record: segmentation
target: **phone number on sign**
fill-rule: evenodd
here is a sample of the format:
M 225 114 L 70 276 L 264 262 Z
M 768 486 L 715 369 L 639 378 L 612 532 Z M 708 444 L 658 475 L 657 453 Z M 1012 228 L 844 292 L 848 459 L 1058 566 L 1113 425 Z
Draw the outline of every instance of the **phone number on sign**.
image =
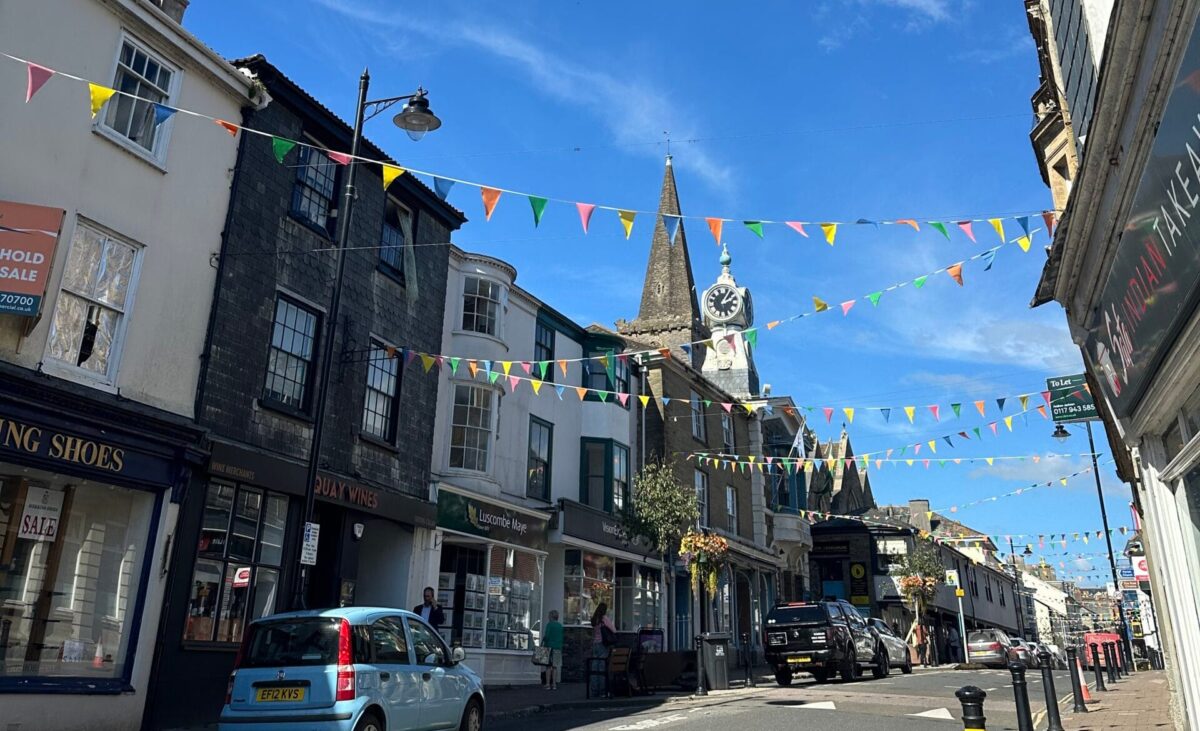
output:
M 10 310 L 25 311 L 31 311 L 36 305 L 38 298 L 30 295 L 24 295 L 8 293 L 0 293 L 0 311 Z

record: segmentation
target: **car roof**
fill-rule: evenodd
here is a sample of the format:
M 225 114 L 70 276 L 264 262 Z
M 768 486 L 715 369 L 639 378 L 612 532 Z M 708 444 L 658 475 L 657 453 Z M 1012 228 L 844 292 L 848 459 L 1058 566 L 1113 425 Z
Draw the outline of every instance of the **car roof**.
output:
M 259 622 L 292 619 L 313 618 L 327 618 L 332 619 L 345 618 L 352 624 L 368 624 L 386 616 L 398 616 L 417 617 L 411 611 L 399 608 L 379 607 L 366 607 L 352 606 L 346 607 L 292 611 L 270 615 L 255 621 Z

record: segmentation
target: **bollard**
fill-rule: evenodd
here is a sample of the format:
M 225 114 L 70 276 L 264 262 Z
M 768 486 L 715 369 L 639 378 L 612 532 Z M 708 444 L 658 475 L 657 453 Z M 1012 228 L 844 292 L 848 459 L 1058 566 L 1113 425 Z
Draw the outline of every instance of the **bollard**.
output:
M 986 728 L 986 718 L 983 712 L 983 706 L 987 693 L 976 686 L 964 686 L 954 693 L 962 705 L 962 720 L 964 728 L 968 731 Z
M 1128 638 L 1122 633 L 1121 649 L 1122 647 L 1122 656 L 1124 660 L 1123 666 L 1125 675 L 1130 676 L 1136 669 L 1136 664 L 1134 661 L 1132 646 Z
M 1053 676 L 1053 656 L 1048 650 L 1044 650 L 1038 654 L 1042 677 L 1043 687 L 1046 699 L 1047 715 L 1048 726 L 1046 731 L 1064 731 L 1061 721 Z
M 1103 672 L 1101 665 L 1099 643 L 1091 643 L 1090 645 L 1092 652 L 1092 663 L 1095 674 L 1097 691 L 1108 691 L 1107 687 L 1105 686 Z
M 1115 654 L 1113 651 L 1113 644 L 1106 641 L 1103 645 L 1108 681 L 1111 685 L 1117 682 Z
M 1084 699 L 1076 648 L 1072 646 L 1066 648 L 1073 695 L 1073 713 L 1086 713 L 1087 709 Z
M 1123 670 L 1123 662 L 1121 658 L 1121 652 L 1120 644 L 1115 642 L 1110 644 L 1110 651 L 1113 662 L 1113 672 L 1116 679 L 1120 680 L 1124 677 Z
M 744 650 L 746 666 L 745 677 L 746 687 L 752 687 L 756 686 L 753 675 L 753 661 L 752 648 L 750 644 L 750 637 L 749 633 L 741 633 L 741 639 Z
M 1008 667 L 1012 675 L 1018 725 L 1019 731 L 1034 731 L 1025 675 L 1026 670 L 1023 664 L 1018 662 L 1011 662 Z
M 697 665 L 697 688 L 695 694 L 697 696 L 707 696 L 708 694 L 705 684 L 704 664 L 702 640 L 701 635 L 695 635 L 695 642 Z

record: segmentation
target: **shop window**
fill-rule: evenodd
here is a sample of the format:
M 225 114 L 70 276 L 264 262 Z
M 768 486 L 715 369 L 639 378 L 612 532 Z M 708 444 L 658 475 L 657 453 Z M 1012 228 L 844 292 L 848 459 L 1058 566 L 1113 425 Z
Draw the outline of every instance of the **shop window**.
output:
M 128 677 L 138 599 L 145 588 L 141 582 L 156 500 L 151 493 L 0 463 L 0 620 L 5 644 L 0 646 L 0 674 L 10 677 L 83 677 L 95 681 Z
M 499 337 L 498 327 L 501 298 L 501 285 L 497 282 L 479 277 L 467 276 L 464 283 L 462 330 Z
M 536 324 L 535 332 L 534 353 L 534 360 L 537 362 L 549 362 L 554 360 L 554 356 L 556 333 L 555 329 L 547 323 L 540 320 Z
M 449 461 L 449 467 L 482 472 L 487 472 L 492 432 L 492 413 L 493 391 L 484 387 L 459 383 L 454 385 L 454 400 L 452 416 L 452 428 Z
M 291 212 L 293 216 L 320 229 L 328 231 L 330 214 L 334 206 L 334 198 L 336 194 L 336 164 L 317 148 L 315 141 L 306 139 L 304 144 L 300 145 L 297 159 L 296 178 L 291 201 Z
M 388 355 L 388 347 L 376 340 L 372 340 L 367 365 L 367 381 L 364 405 L 362 427 L 363 432 L 387 442 L 393 442 L 395 435 L 399 363 L 400 358 Z
M 998 585 L 998 593 L 999 603 L 1002 607 L 1006 605 L 1006 600 L 1004 586 L 1002 583 Z
M 657 570 L 627 562 L 618 562 L 616 566 L 615 597 L 613 605 L 614 623 L 618 631 L 627 632 L 635 632 L 644 628 L 659 627 L 661 600 L 661 573 Z
M 494 544 L 491 548 L 487 586 L 487 627 L 486 648 L 531 651 L 536 644 L 540 644 L 535 636 L 545 619 L 542 615 L 543 558 L 536 554 L 500 546 Z
M 736 446 L 734 424 L 732 415 L 728 413 L 721 413 L 721 420 L 723 443 L 723 451 L 727 454 L 735 454 Z
M 268 360 L 263 399 L 297 410 L 307 409 L 312 372 L 312 361 L 319 316 L 313 311 L 286 297 L 277 295 L 271 341 L 268 350 Z
M 138 272 L 139 248 L 80 221 L 76 226 L 64 271 L 46 346 L 46 354 L 49 358 L 86 372 L 109 382 L 113 381 L 123 345 L 127 311 Z
M 581 625 L 590 625 L 591 616 L 601 602 L 611 608 L 615 607 L 613 594 L 615 562 L 612 557 L 575 549 L 569 549 L 564 552 L 564 607 L 563 620 L 564 624 Z
M 702 442 L 706 441 L 705 417 L 703 404 L 700 395 L 693 390 L 690 394 L 690 408 L 692 435 L 696 439 Z
M 697 527 L 704 528 L 709 525 L 708 514 L 708 479 L 706 473 L 698 469 L 694 471 L 694 485 L 696 496 L 698 511 Z
M 213 481 L 207 488 L 196 562 L 191 583 L 184 641 L 234 643 L 241 640 L 243 629 L 249 621 L 274 613 L 278 595 L 283 542 L 287 526 L 287 497 L 254 488 Z
M 581 489 L 580 502 L 607 512 L 616 512 L 629 504 L 630 495 L 629 448 L 610 440 L 583 438 L 581 442 Z
M 107 104 L 101 129 L 111 133 L 124 144 L 140 152 L 148 153 L 160 162 L 165 158 L 166 144 L 171 123 L 169 119 L 159 123 L 155 105 L 172 106 L 172 92 L 178 71 L 159 56 L 140 43 L 128 38 L 123 38 L 118 56 L 113 88 L 121 93 L 114 95 Z
M 988 602 L 992 602 L 994 601 L 991 578 L 989 574 L 985 574 L 985 595 Z
M 410 273 L 404 270 L 404 248 L 412 231 L 412 213 L 389 196 L 386 204 L 381 236 L 380 251 L 380 269 L 404 286 L 406 278 Z
M 551 461 L 553 424 L 531 416 L 530 420 L 527 465 L 527 496 L 536 499 L 546 501 L 550 500 Z
M 485 635 L 485 618 L 487 606 L 487 549 L 453 544 L 443 544 L 438 583 L 438 602 L 443 608 L 446 625 L 440 628 L 443 637 L 449 637 L 453 642 L 469 648 L 483 648 Z
M 736 535 L 738 531 L 737 498 L 737 494 L 735 488 L 731 485 L 726 487 L 726 514 L 727 522 L 726 529 L 732 534 Z

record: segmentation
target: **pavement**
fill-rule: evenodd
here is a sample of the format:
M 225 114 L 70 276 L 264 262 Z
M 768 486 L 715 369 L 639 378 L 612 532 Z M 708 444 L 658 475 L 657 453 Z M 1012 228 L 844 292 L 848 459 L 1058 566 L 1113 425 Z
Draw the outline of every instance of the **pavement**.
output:
M 1116 684 L 1108 683 L 1108 692 L 1097 692 L 1091 683 L 1091 694 L 1096 703 L 1089 705 L 1087 714 L 1075 714 L 1068 712 L 1072 705 L 1069 700 L 1064 707 L 1068 710 L 1063 713 L 1063 727 L 1069 731 L 1097 731 L 1101 729 L 1121 729 L 1127 731 L 1167 730 L 1176 728 L 1170 713 L 1170 692 L 1164 671 L 1142 671 L 1121 679 Z

